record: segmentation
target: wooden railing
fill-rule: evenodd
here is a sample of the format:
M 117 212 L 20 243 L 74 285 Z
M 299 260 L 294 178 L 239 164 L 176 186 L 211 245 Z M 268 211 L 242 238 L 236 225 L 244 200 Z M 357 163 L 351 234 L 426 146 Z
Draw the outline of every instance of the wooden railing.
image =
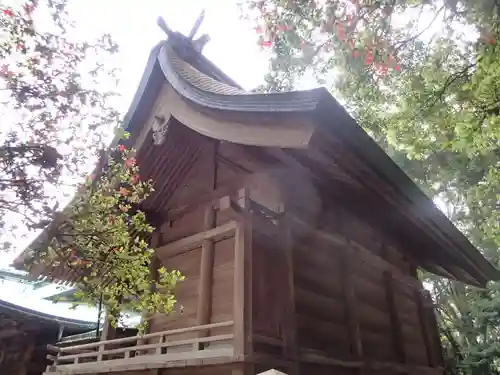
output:
M 208 344 L 225 342 L 232 344 L 234 337 L 233 333 L 205 337 L 199 333 L 205 331 L 223 327 L 233 327 L 234 321 L 223 322 L 151 333 L 140 336 L 134 336 L 67 347 L 57 347 L 49 345 L 47 350 L 58 354 L 46 356 L 48 360 L 52 360 L 53 364 L 47 368 L 46 372 L 56 371 L 59 366 L 67 367 L 71 366 L 104 362 L 105 363 L 132 360 L 133 364 L 138 362 L 139 357 L 144 357 L 145 363 L 152 356 L 165 356 L 165 361 L 186 360 L 186 353 L 195 353 L 191 358 L 196 358 L 196 351 L 209 353 L 208 349 L 199 350 L 199 344 Z M 176 340 L 167 340 L 171 337 L 187 333 L 196 333 L 198 337 Z M 225 353 L 229 351 L 218 352 L 212 349 L 213 353 Z M 153 340 L 158 342 L 143 344 L 138 343 L 151 342 Z M 178 351 L 171 352 L 174 347 Z

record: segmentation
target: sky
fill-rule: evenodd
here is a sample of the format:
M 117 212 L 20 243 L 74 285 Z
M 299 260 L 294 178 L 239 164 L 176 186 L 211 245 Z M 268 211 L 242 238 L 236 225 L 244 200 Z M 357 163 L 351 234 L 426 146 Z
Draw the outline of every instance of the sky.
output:
M 210 34 L 211 40 L 204 50 L 204 54 L 221 69 L 246 89 L 250 89 L 260 84 L 267 69 L 267 54 L 257 45 L 255 32 L 251 26 L 240 20 L 235 0 L 185 0 L 181 1 L 149 0 L 136 1 L 100 0 L 73 0 L 71 11 L 75 19 L 78 36 L 87 39 L 100 36 L 103 32 L 109 32 L 120 47 L 120 52 L 107 62 L 121 69 L 118 91 L 121 95 L 118 106 L 125 113 L 137 88 L 151 48 L 166 37 L 156 23 L 157 16 L 162 16 L 170 28 L 187 35 L 202 9 L 206 11 L 205 18 L 197 35 L 205 33 Z M 81 307 L 71 311 L 68 304 L 56 304 L 42 299 L 58 291 L 56 285 L 49 285 L 35 290 L 26 284 L 4 281 L 0 286 L 0 299 L 26 307 L 63 317 L 95 321 L 97 317 L 97 309 Z M 14 253 L 0 255 L 0 268 L 6 268 L 15 256 L 29 244 L 32 238 L 18 243 Z

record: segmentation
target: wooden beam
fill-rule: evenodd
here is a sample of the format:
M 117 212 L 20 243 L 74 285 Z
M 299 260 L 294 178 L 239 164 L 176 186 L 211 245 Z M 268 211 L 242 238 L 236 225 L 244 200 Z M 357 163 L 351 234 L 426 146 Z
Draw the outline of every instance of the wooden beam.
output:
M 251 299 L 252 293 L 251 281 L 252 273 L 252 227 L 251 216 L 248 212 L 249 202 L 248 189 L 241 189 L 238 195 L 238 202 L 246 214 L 240 215 L 236 229 L 235 240 L 234 267 L 234 296 L 233 300 L 234 316 L 234 354 L 238 356 L 250 354 L 252 347 L 252 303 Z
M 178 207 L 167 211 L 166 215 L 170 221 L 174 221 L 178 220 L 187 214 L 200 208 L 200 206 L 211 206 L 215 209 L 219 208 L 220 201 L 226 197 L 241 189 L 245 185 L 245 181 L 238 180 L 223 186 L 209 193 L 194 198 L 190 197 L 189 201 L 183 201 L 179 202 Z
M 9 329 L 1 330 L 0 333 L 0 339 L 2 339 L 10 337 L 17 335 L 21 333 L 21 330 L 17 328 L 7 328 Z
M 167 244 L 158 248 L 157 249 L 157 253 L 162 256 L 169 256 L 177 255 L 200 246 L 203 241 L 212 239 L 212 240 L 224 238 L 224 236 L 231 237 L 235 232 L 237 225 L 235 221 L 231 221 L 213 229 L 198 233 Z

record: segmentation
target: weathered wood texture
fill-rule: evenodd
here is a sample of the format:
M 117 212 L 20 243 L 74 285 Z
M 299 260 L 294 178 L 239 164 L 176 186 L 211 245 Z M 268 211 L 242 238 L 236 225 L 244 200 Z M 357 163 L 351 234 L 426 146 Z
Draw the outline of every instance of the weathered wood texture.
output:
M 0 339 L 0 374 L 11 375 L 40 375 L 49 363 L 46 358 L 47 353 L 46 346 L 47 343 L 55 343 L 57 332 L 39 332 L 35 331 L 27 332 L 19 331 L 18 334 L 6 337 Z M 5 331 L 0 329 L 0 335 Z
M 178 251 L 174 254 L 157 251 L 157 256 L 162 265 L 170 269 L 177 269 L 187 278 L 180 283 L 175 292 L 178 303 L 169 315 L 157 314 L 150 320 L 151 332 L 186 327 L 201 324 L 213 323 L 231 320 L 233 315 L 234 236 L 216 241 L 204 241 L 198 248 Z M 217 185 L 228 181 L 236 175 L 229 166 L 220 158 L 214 159 L 214 144 L 207 140 L 202 146 L 207 153 L 196 159 L 185 173 L 185 177 L 179 180 L 177 186 L 163 211 L 170 212 L 181 209 L 194 199 L 209 195 Z M 207 215 L 207 205 L 201 205 L 172 220 L 167 220 L 161 227 L 161 244 L 169 243 L 202 232 L 210 227 L 224 225 L 231 219 L 226 212 L 216 211 Z M 218 328 L 206 333 L 214 335 L 228 333 L 228 328 Z M 210 264 L 202 267 L 203 249 L 212 252 L 205 256 Z M 210 303 L 210 308 L 199 306 L 199 298 L 203 299 L 203 304 Z M 189 338 L 192 334 L 184 334 L 182 338 Z
M 403 275 L 411 278 L 409 262 L 392 242 L 349 212 L 344 203 L 338 202 L 323 208 L 319 229 L 296 239 L 294 246 L 294 265 L 299 347 L 314 349 L 325 357 L 353 361 L 357 360 L 402 363 L 410 365 L 429 366 L 441 365 L 437 360 L 430 361 L 427 352 L 435 353 L 439 351 L 438 345 L 424 339 L 431 334 L 428 326 L 432 317 L 420 315 L 414 288 L 395 279 L 392 273 L 392 267 L 384 269 L 355 254 L 354 247 L 361 247 L 375 256 L 383 259 Z M 319 230 L 337 240 L 328 240 L 318 234 Z M 348 260 L 349 275 L 346 275 L 346 260 Z
M 232 365 L 229 364 L 225 365 L 221 365 L 201 367 L 202 366 L 184 367 L 156 369 L 147 369 L 130 371 L 108 372 L 107 371 L 106 375 L 231 375 L 233 370 L 238 367 L 236 364 Z M 95 375 L 98 373 L 86 373 L 89 375 Z
M 235 317 L 235 235 L 223 236 L 215 241 L 202 240 L 198 247 L 165 251 L 161 246 L 226 224 L 235 217 L 231 209 L 207 211 L 207 204 L 245 185 L 249 190 L 249 198 L 268 213 L 252 212 L 252 261 L 245 266 L 251 268 L 251 315 L 244 318 L 251 320 L 252 334 L 250 351 L 266 358 L 264 368 L 274 361 L 282 361 L 283 369 L 290 374 L 294 371 L 290 363 L 300 362 L 300 372 L 322 371 L 327 368 L 346 373 L 358 373 L 365 363 L 373 362 L 403 366 L 437 367 L 442 365 L 439 339 L 436 334 L 432 308 L 419 291 L 421 285 L 412 273 L 415 263 L 410 257 L 404 239 L 372 225 L 375 213 L 366 211 L 350 199 L 349 190 L 336 189 L 334 195 L 323 189 L 307 188 L 291 171 L 298 163 L 284 154 L 226 143 L 218 144 L 182 126 L 173 120 L 165 145 L 140 151 L 138 159 L 156 160 L 154 165 L 147 165 L 144 175 L 154 179 L 157 191 L 148 206 L 164 215 L 158 259 L 166 268 L 179 270 L 187 277 L 175 291 L 178 303 L 170 315 L 158 314 L 150 319 L 152 332 L 231 320 Z M 213 335 L 229 333 L 226 328 L 205 333 Z M 365 368 L 364 374 L 376 374 L 378 370 Z M 194 334 L 185 334 L 180 338 L 189 338 Z M 315 185 L 312 173 L 310 185 Z

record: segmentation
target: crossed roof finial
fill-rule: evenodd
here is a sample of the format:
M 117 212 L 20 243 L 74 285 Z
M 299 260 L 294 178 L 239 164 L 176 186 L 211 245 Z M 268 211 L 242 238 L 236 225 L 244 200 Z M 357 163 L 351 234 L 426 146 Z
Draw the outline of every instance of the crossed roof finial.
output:
M 197 52 L 201 53 L 202 49 L 208 42 L 211 38 L 206 34 L 204 34 L 198 38 L 194 40 L 193 39 L 198 31 L 204 19 L 205 15 L 205 10 L 203 9 L 198 17 L 195 22 L 188 36 L 189 37 L 184 37 L 189 41 L 192 46 Z M 171 29 L 169 28 L 164 19 L 160 16 L 157 20 L 158 26 L 166 33 L 169 38 L 173 37 L 176 33 Z

